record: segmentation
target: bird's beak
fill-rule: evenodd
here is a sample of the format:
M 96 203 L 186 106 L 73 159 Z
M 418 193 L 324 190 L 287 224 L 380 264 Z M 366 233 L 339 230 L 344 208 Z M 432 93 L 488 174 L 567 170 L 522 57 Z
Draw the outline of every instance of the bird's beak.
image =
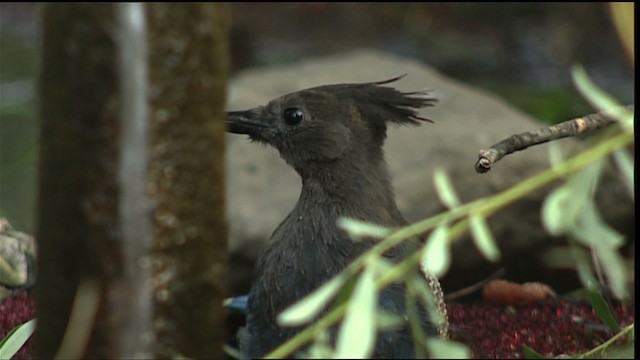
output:
M 260 108 L 255 108 L 244 111 L 239 111 L 227 112 L 226 115 L 227 131 L 231 133 L 242 134 L 246 134 L 258 138 L 262 137 L 263 133 L 268 127 L 268 126 L 261 122 L 261 114 L 262 112 Z

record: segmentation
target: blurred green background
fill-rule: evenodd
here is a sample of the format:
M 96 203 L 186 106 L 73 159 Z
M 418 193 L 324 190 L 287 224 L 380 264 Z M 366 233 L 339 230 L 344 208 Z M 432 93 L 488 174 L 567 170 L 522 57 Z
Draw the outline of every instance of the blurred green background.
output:
M 419 60 L 460 81 L 485 89 L 544 122 L 555 123 L 591 112 L 589 106 L 578 96 L 571 83 L 569 67 L 575 63 L 582 63 L 597 84 L 625 103 L 633 103 L 635 75 L 623 51 L 611 20 L 607 3 L 395 3 L 231 3 L 231 48 L 233 73 L 249 67 L 291 63 L 307 57 L 335 54 L 359 48 L 374 48 Z M 0 216 L 7 217 L 16 228 L 33 233 L 36 193 L 36 172 L 38 140 L 34 78 L 38 67 L 38 5 L 31 3 L 0 3 Z

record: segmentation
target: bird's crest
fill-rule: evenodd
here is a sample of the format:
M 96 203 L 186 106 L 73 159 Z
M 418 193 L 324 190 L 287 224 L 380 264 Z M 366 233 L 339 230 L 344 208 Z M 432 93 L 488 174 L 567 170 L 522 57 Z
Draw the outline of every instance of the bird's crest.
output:
M 429 91 L 403 92 L 388 86 L 382 86 L 403 78 L 406 74 L 391 79 L 375 82 L 329 85 L 318 87 L 318 90 L 325 90 L 334 94 L 339 99 L 352 99 L 360 112 L 362 118 L 368 123 L 374 134 L 374 138 L 382 139 L 386 137 L 387 124 L 402 125 L 419 125 L 420 121 L 434 122 L 427 118 L 420 116 L 419 109 L 423 107 L 432 107 L 437 102 L 436 98 L 429 96 Z
M 373 122 L 388 123 L 399 125 L 418 125 L 420 121 L 434 122 L 432 120 L 420 116 L 418 109 L 425 107 L 429 107 L 434 106 L 437 101 L 435 97 L 430 97 L 428 91 L 402 92 L 392 87 L 382 86 L 396 81 L 404 77 L 406 74 L 386 80 L 374 82 L 346 84 L 329 85 L 339 98 L 350 98 L 354 99 L 361 113 L 363 118 Z

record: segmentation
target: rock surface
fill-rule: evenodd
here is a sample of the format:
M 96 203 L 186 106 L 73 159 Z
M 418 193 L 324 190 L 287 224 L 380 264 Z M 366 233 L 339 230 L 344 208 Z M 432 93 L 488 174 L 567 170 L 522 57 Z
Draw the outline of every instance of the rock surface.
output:
M 364 82 L 388 79 L 403 74 L 408 75 L 391 86 L 406 91 L 430 89 L 438 99 L 437 107 L 423 109 L 421 115 L 433 120 L 433 124 L 426 123 L 419 127 L 389 128 L 385 150 L 399 208 L 410 223 L 445 210 L 434 190 L 432 172 L 440 166 L 449 175 L 462 202 L 495 194 L 510 187 L 548 167 L 548 145 L 534 147 L 502 159 L 488 174 L 477 174 L 474 167 L 479 149 L 488 147 L 510 135 L 543 127 L 540 123 L 491 95 L 449 78 L 422 63 L 371 50 L 361 50 L 350 53 L 275 67 L 253 69 L 241 73 L 230 82 L 227 110 L 240 110 L 264 104 L 271 99 L 290 92 L 310 87 L 335 83 Z M 250 142 L 246 137 L 229 134 L 227 138 L 227 176 L 228 216 L 230 228 L 231 274 L 232 292 L 242 291 L 251 275 L 251 263 L 266 240 L 296 202 L 301 185 L 298 175 L 280 159 L 275 149 Z M 540 204 L 549 188 L 534 193 L 495 215 L 490 221 L 491 229 L 500 246 L 503 255 L 501 264 L 489 266 L 468 238 L 456 242 L 452 268 L 445 279 L 450 277 L 449 288 L 466 286 L 490 274 L 498 266 L 507 267 L 507 276 L 518 281 L 545 281 L 541 274 L 531 274 L 532 267 L 522 268 L 524 263 L 535 263 L 544 245 L 554 241 L 544 230 L 540 221 Z M 634 205 L 618 180 L 604 186 L 608 192 L 601 207 L 612 211 L 602 211 L 629 235 L 633 233 Z M 564 148 L 574 147 L 576 143 L 572 138 L 560 141 Z M 556 239 L 556 246 L 565 243 Z
M 36 245 L 34 237 L 18 230 L 14 229 L 6 218 L 0 216 L 0 303 L 11 293 L 12 289 L 23 288 L 29 288 L 34 285 L 36 276 L 35 270 L 36 254 Z

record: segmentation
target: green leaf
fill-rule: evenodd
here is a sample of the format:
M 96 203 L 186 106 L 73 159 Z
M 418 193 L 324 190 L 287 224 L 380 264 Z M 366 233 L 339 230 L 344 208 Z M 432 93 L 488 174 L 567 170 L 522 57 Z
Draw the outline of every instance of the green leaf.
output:
M 371 270 L 365 269 L 361 276 L 355 288 L 344 319 L 342 324 L 337 342 L 335 358 L 364 358 L 370 356 L 374 346 L 376 333 L 375 319 L 376 317 L 376 302 L 377 298 L 374 275 Z
M 597 182 L 604 164 L 604 158 L 597 159 L 578 172 L 572 175 L 568 182 L 568 186 L 570 186 L 572 193 L 572 197 L 574 197 L 574 201 L 579 200 L 579 207 L 584 206 L 584 202 L 591 201 L 591 193 L 595 190 Z
M 523 346 L 523 350 L 525 358 L 526 359 L 551 359 L 554 357 L 547 357 L 541 354 L 540 354 L 528 346 L 524 345 Z
M 575 264 L 577 269 L 578 275 L 585 288 L 589 289 L 593 289 L 593 287 L 597 287 L 597 281 L 595 277 L 591 268 L 590 259 L 588 254 L 586 250 L 577 245 L 576 241 L 570 241 L 571 252 L 575 260 Z
M 426 358 L 427 356 L 426 340 L 428 337 L 423 328 L 418 308 L 418 304 L 416 301 L 416 281 L 411 281 L 412 277 L 411 274 L 407 274 L 405 282 L 406 286 L 405 306 L 406 312 L 406 318 L 409 324 L 414 345 L 414 358 Z
M 277 320 L 280 325 L 285 326 L 294 326 L 301 325 L 310 321 L 322 310 L 327 302 L 333 298 L 333 297 L 345 282 L 345 276 L 336 276 L 310 294 L 289 307 L 279 314 Z
M 369 263 L 369 268 L 373 271 L 376 276 L 381 276 L 387 273 L 393 269 L 396 264 L 395 264 L 383 257 L 375 256 L 368 259 Z
M 0 342 L 0 353 L 3 359 L 9 359 L 15 355 L 24 345 L 28 340 L 35 330 L 36 326 L 36 319 L 32 319 L 22 324 L 17 326 L 8 333 Z
M 575 86 L 584 98 L 595 108 L 600 111 L 605 111 L 620 122 L 627 131 L 633 131 L 633 116 L 631 112 L 622 107 L 620 103 L 614 98 L 601 89 L 590 79 L 582 65 L 574 65 L 572 68 L 572 75 Z
M 241 359 L 241 357 L 239 349 L 237 349 L 226 344 L 223 344 L 223 351 L 232 359 Z
M 540 259 L 544 264 L 544 266 L 548 268 L 563 269 L 567 269 L 576 270 L 576 262 L 574 258 L 571 253 L 570 248 L 567 246 L 558 245 L 560 246 L 551 246 L 546 249 Z
M 385 275 L 389 272 L 394 270 L 395 264 L 386 258 L 378 256 L 369 256 L 367 259 L 367 269 L 373 273 L 375 278 Z M 359 276 L 349 276 L 342 287 L 341 291 L 338 294 L 334 303 L 336 307 L 350 300 L 355 287 L 359 280 Z
M 583 208 L 579 215 L 578 222 L 570 229 L 572 234 L 576 236 L 580 242 L 593 248 L 598 247 L 618 248 L 624 244 L 624 237 L 604 222 L 600 216 L 594 203 L 590 200 Z
M 326 359 L 333 358 L 334 351 L 331 344 L 330 340 L 330 336 L 327 329 L 321 331 L 314 337 L 315 341 L 313 343 L 308 349 L 306 353 L 302 352 L 298 352 L 296 355 L 296 358 L 303 359 Z
M 624 259 L 620 256 L 616 250 L 608 247 L 598 246 L 596 249 L 596 254 L 600 261 L 600 265 L 608 280 L 610 289 L 612 290 L 615 296 L 619 299 L 626 297 L 626 289 L 625 285 L 626 281 L 626 276 L 624 264 Z
M 580 219 L 585 216 L 585 211 L 592 203 L 591 194 L 594 189 L 603 165 L 603 161 L 596 161 L 570 177 L 567 183 L 553 191 L 544 201 L 542 209 L 542 220 L 543 224 L 549 233 L 555 236 L 561 235 L 566 233 L 579 231 L 582 226 Z
M 604 323 L 608 326 L 615 332 L 621 331 L 621 328 L 619 324 L 616 320 L 614 316 L 602 295 L 597 289 L 589 289 L 587 294 L 593 308 L 600 319 Z
M 556 236 L 564 234 L 570 225 L 566 210 L 568 205 L 571 204 L 571 194 L 569 188 L 565 186 L 562 186 L 554 191 L 544 199 L 542 210 L 542 223 L 550 234 Z
M 434 175 L 434 184 L 438 195 L 442 203 L 446 206 L 451 209 L 460 206 L 460 201 L 455 191 L 451 181 L 447 174 L 442 168 L 439 167 L 434 170 L 433 177 Z
M 581 357 L 585 359 L 635 359 L 635 342 L 633 338 L 633 331 L 630 332 L 632 333 L 628 335 L 628 339 L 621 344 L 619 342 L 614 344 L 609 343 L 611 339 L 594 349 L 589 351 Z M 618 337 L 617 341 L 621 341 Z M 618 336 L 615 334 L 614 338 Z
M 438 277 L 440 277 L 445 274 L 449 267 L 450 263 L 450 253 L 448 237 L 448 224 L 443 224 L 434 229 L 427 240 L 423 250 L 420 264 L 423 271 L 428 274 L 432 274 Z
M 595 253 L 600 262 L 600 265 L 608 280 L 610 288 L 618 298 L 623 298 L 626 294 L 626 273 L 623 259 L 620 255 L 617 250 L 624 242 L 624 237 L 604 222 L 599 215 L 594 204 L 591 202 L 582 210 L 578 225 L 571 229 L 571 232 L 579 242 L 589 246 Z
M 392 312 L 379 310 L 376 315 L 376 325 L 377 329 L 382 330 L 388 330 L 397 329 L 401 327 L 401 326 L 405 324 L 405 320 L 401 316 L 397 314 Z
M 564 157 L 562 154 L 562 147 L 555 142 L 551 142 L 550 144 L 549 142 L 549 159 L 552 166 L 555 167 L 562 163 L 564 159 Z
M 616 31 L 620 39 L 627 56 L 628 56 L 632 63 L 635 63 L 635 40 L 634 42 L 635 34 L 635 2 L 613 2 L 609 4 L 610 14 L 616 29 Z
M 470 359 L 470 352 L 469 348 L 465 345 L 461 343 L 449 340 L 442 339 L 438 338 L 429 338 L 427 341 L 427 345 L 429 349 L 430 354 L 429 354 L 431 358 L 440 359 Z
M 360 239 L 364 237 L 383 238 L 391 233 L 391 229 L 370 223 L 344 217 L 340 217 L 336 222 L 337 226 L 341 228 L 347 232 L 356 239 Z
M 621 106 L 619 102 L 601 89 L 591 80 L 583 66 L 579 64 L 573 65 L 571 70 L 572 78 L 577 89 L 596 109 L 602 111 Z
M 625 149 L 620 149 L 614 152 L 613 157 L 622 175 L 622 178 L 629 191 L 632 198 L 634 198 L 634 161 Z
M 500 256 L 499 250 L 487 224 L 481 216 L 477 214 L 471 214 L 469 218 L 472 236 L 477 247 L 482 254 L 489 260 L 494 262 L 498 260 Z
M 358 276 L 349 276 L 340 290 L 336 296 L 333 307 L 337 307 L 349 301 L 352 295 L 358 280 Z

